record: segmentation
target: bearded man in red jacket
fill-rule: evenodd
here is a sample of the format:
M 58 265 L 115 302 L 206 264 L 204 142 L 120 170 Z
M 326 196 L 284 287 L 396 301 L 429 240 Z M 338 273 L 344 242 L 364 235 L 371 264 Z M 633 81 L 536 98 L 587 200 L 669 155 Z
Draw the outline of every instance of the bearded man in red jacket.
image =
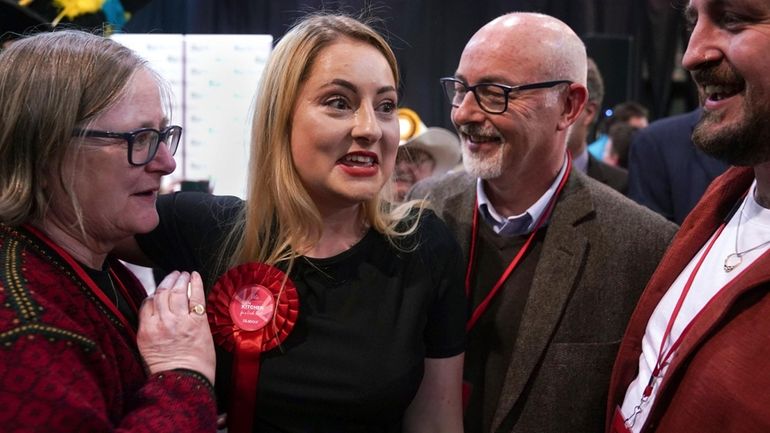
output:
M 693 142 L 707 153 L 736 166 L 715 181 L 686 220 L 641 297 L 622 342 L 613 373 L 609 395 L 607 426 L 609 432 L 769 432 L 770 428 L 770 272 L 770 128 L 770 55 L 770 2 L 762 0 L 691 0 L 685 12 L 693 30 L 683 61 L 699 87 L 704 115 L 693 131 Z

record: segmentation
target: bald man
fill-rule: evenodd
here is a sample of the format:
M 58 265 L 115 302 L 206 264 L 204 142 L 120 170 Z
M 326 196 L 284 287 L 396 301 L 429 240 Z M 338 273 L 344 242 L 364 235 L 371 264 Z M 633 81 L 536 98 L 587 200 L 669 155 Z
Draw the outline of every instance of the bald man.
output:
M 568 26 L 552 17 L 527 12 L 504 15 L 481 28 L 466 45 L 454 76 L 441 80 L 452 108 L 451 117 L 461 138 L 465 171 L 415 185 L 411 197 L 428 197 L 463 245 L 468 265 L 466 281 L 469 300 L 469 337 L 464 374 L 466 399 L 465 432 L 598 432 L 604 429 L 604 412 L 611 369 L 626 322 L 641 291 L 675 231 L 674 225 L 571 167 L 566 151 L 567 130 L 580 114 L 587 99 L 585 46 Z

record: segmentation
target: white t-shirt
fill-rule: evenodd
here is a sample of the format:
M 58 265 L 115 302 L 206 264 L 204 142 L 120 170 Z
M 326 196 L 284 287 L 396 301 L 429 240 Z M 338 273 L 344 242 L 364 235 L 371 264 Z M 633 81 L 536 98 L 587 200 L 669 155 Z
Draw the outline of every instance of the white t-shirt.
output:
M 741 206 L 732 217 L 707 255 L 693 281 L 690 291 L 685 299 L 663 350 L 665 353 L 680 336 L 683 330 L 713 297 L 728 283 L 751 266 L 754 261 L 770 248 L 770 243 L 743 255 L 741 264 L 730 272 L 724 270 L 725 259 L 736 250 L 736 231 L 740 219 L 740 229 L 737 250 L 744 251 L 770 241 L 770 209 L 765 209 L 758 204 L 754 197 L 756 186 L 755 180 Z M 643 391 L 647 385 L 657 360 L 662 338 L 675 306 L 681 295 L 685 284 L 710 241 L 709 239 L 678 277 L 663 297 L 650 318 L 643 338 L 637 378 L 629 385 L 621 408 L 624 418 L 630 418 L 638 404 L 640 411 L 634 420 L 630 430 L 635 433 L 639 432 L 645 423 L 658 391 L 661 382 L 667 371 L 667 366 L 663 367 L 660 377 L 655 381 L 652 393 L 646 402 L 641 402 Z

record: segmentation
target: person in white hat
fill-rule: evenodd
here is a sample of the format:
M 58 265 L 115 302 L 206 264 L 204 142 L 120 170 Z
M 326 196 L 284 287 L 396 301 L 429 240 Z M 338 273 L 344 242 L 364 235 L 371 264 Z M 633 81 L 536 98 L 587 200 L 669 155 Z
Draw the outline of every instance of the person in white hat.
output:
M 416 112 L 407 108 L 400 108 L 398 112 L 400 129 L 400 140 L 393 177 L 393 192 L 395 201 L 403 201 L 413 184 L 423 179 L 444 174 L 460 163 L 461 153 L 459 138 L 451 131 L 438 127 L 427 127 L 420 119 Z

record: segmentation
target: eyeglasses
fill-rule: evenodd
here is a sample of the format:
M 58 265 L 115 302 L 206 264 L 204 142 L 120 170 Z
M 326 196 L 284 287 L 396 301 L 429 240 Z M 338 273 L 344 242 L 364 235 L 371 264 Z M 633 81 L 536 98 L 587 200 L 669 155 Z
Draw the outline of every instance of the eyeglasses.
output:
M 174 155 L 178 147 L 182 132 L 182 126 L 171 125 L 160 131 L 152 128 L 143 128 L 128 132 L 121 133 L 93 130 L 77 130 L 73 131 L 73 136 L 86 137 L 124 139 L 127 143 L 127 147 L 128 161 L 131 165 L 140 166 L 148 164 L 156 156 L 160 142 L 164 143 L 170 154 Z
M 512 86 L 495 83 L 481 83 L 471 86 L 468 85 L 462 81 L 452 77 L 440 78 L 441 84 L 445 94 L 453 107 L 459 107 L 469 90 L 473 93 L 478 104 L 485 112 L 492 114 L 499 114 L 504 113 L 507 109 L 509 99 L 516 98 L 517 94 L 522 91 L 554 87 L 560 84 L 571 84 L 572 82 L 568 80 L 559 80 Z

